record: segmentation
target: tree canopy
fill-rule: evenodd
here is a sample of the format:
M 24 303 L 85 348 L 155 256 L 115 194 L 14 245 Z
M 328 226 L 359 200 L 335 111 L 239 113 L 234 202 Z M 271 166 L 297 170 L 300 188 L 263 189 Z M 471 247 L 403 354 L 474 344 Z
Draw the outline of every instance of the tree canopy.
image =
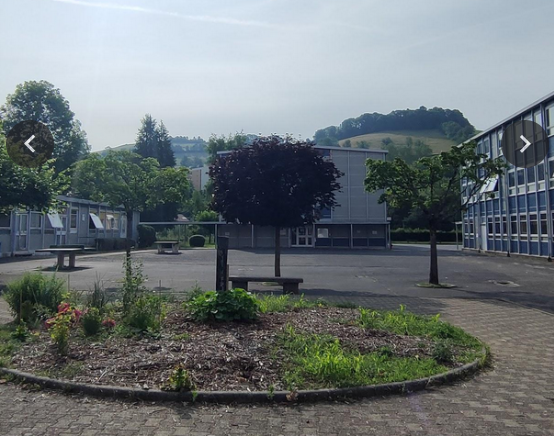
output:
M 134 151 L 144 158 L 152 158 L 156 159 L 161 167 L 174 167 L 176 163 L 171 138 L 167 129 L 162 120 L 158 126 L 156 121 L 149 113 L 141 121 L 141 126 L 137 135 Z
M 210 176 L 213 181 L 213 192 L 212 209 L 221 214 L 227 222 L 274 227 L 276 248 L 275 275 L 280 275 L 279 249 L 280 245 L 279 229 L 300 226 L 312 223 L 320 217 L 321 208 L 332 208 L 336 206 L 335 193 L 340 187 L 337 179 L 342 175 L 333 162 L 326 160 L 310 142 L 295 142 L 288 138 L 284 140 L 276 136 L 271 137 L 255 139 L 250 146 L 238 148 L 224 155 L 217 156 L 215 164 L 210 167 Z
M 441 224 L 452 219 L 466 207 L 472 196 L 478 194 L 483 186 L 490 178 L 502 173 L 506 165 L 502 158 L 491 159 L 485 154 L 476 153 L 476 143 L 470 142 L 458 147 L 453 147 L 450 151 L 427 157 L 421 158 L 412 165 L 399 158 L 389 161 L 367 160 L 368 171 L 365 183 L 367 192 L 384 190 L 379 202 L 386 201 L 392 208 L 407 208 L 413 211 L 419 211 L 425 216 L 431 236 L 431 261 L 429 283 L 439 285 L 436 244 L 436 232 Z M 460 188 L 464 182 L 466 189 L 465 202 L 461 201 Z
M 87 155 L 90 149 L 84 132 L 79 121 L 75 119 L 74 114 L 70 109 L 69 102 L 62 96 L 61 92 L 50 83 L 45 81 L 29 81 L 17 86 L 15 92 L 7 97 L 5 105 L 0 109 L 4 124 L 4 132 L 8 132 L 17 123 L 28 120 L 40 121 L 49 128 L 56 144 L 53 153 L 55 171 L 59 173 L 65 170 L 77 161 Z
M 47 163 L 43 167 L 34 169 L 22 167 L 16 164 L 10 159 L 6 149 L 5 138 L 2 132 L 2 127 L 0 122 L 0 187 L 0 213 L 3 214 L 9 213 L 13 208 L 28 208 L 36 210 L 46 210 L 55 204 L 57 195 L 66 187 L 67 178 L 62 174 L 56 176 L 54 168 L 51 162 Z
M 207 144 L 208 160 L 208 164 L 214 164 L 217 158 L 217 153 L 223 151 L 227 151 L 236 149 L 245 146 L 248 142 L 248 136 L 240 133 L 236 133 L 235 135 L 230 135 L 226 138 L 224 135 L 218 136 L 214 134 L 210 136 L 209 140 Z
M 128 213 L 128 230 L 132 229 L 132 211 L 143 211 L 147 209 L 152 209 L 161 204 L 170 203 L 184 203 L 190 194 L 190 186 L 188 176 L 188 169 L 183 167 L 177 168 L 161 168 L 156 159 L 150 158 L 143 158 L 138 154 L 126 151 L 110 151 L 103 157 L 97 154 L 92 154 L 76 164 L 73 179 L 73 193 L 77 196 L 101 202 L 107 202 L 114 206 L 122 205 Z
M 475 129 L 459 110 L 452 110 L 435 107 L 430 110 L 423 106 L 415 110 L 396 110 L 386 115 L 378 113 L 366 113 L 356 118 L 345 119 L 339 126 L 331 126 L 316 131 L 314 138 L 319 145 L 338 145 L 338 140 L 345 139 L 361 135 L 379 132 L 387 132 L 409 130 L 438 130 L 455 142 L 460 143 L 475 134 Z

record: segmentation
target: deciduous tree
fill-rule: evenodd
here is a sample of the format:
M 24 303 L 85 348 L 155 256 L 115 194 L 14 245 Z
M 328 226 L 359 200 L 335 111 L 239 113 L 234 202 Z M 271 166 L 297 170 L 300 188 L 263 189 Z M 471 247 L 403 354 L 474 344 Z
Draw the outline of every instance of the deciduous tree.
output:
M 342 175 L 331 161 L 327 160 L 308 142 L 296 142 L 289 138 L 284 140 L 276 136 L 255 139 L 251 145 L 236 149 L 223 156 L 219 155 L 210 169 L 210 175 L 213 180 L 213 192 L 212 209 L 221 214 L 227 222 L 274 227 L 275 243 L 275 275 L 280 277 L 280 229 L 311 224 L 318 219 L 322 208 L 332 208 L 336 206 L 335 193 L 340 187 L 337 179 Z
M 45 81 L 29 81 L 17 86 L 15 92 L 7 97 L 5 105 L 0 110 L 4 124 L 4 129 L 6 133 L 17 123 L 28 120 L 40 121 L 49 128 L 55 141 L 55 146 L 52 157 L 55 159 L 54 166 L 57 173 L 66 170 L 74 163 L 88 154 L 90 149 L 84 132 L 81 128 L 80 122 L 74 118 L 74 114 L 70 109 L 69 102 L 62 96 L 61 92 L 50 83 Z
M 437 246 L 436 233 L 441 223 L 452 219 L 466 207 L 472 196 L 480 192 L 481 188 L 491 178 L 502 173 L 506 164 L 502 158 L 490 159 L 486 155 L 476 153 L 476 143 L 470 142 L 437 155 L 421 158 L 412 165 L 399 158 L 389 161 L 367 160 L 368 173 L 365 182 L 366 190 L 372 192 L 384 189 L 379 202 L 386 202 L 391 206 L 397 208 L 407 207 L 419 211 L 425 216 L 430 232 L 430 263 L 429 284 L 439 285 Z M 462 202 L 460 191 L 463 178 L 467 182 L 466 200 Z

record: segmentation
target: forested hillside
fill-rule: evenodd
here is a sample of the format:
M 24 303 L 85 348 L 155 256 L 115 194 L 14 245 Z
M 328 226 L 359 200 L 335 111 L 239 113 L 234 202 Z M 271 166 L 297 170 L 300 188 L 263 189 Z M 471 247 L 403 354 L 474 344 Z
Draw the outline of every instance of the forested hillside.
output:
M 413 137 L 413 132 L 422 131 L 434 131 L 455 143 L 459 143 L 471 137 L 476 133 L 475 129 L 459 110 L 436 108 L 428 109 L 423 106 L 417 109 L 396 110 L 386 115 L 378 113 L 366 113 L 356 118 L 345 119 L 339 126 L 331 126 L 315 131 L 314 140 L 321 145 L 339 145 L 339 141 L 370 134 L 379 133 L 410 131 Z

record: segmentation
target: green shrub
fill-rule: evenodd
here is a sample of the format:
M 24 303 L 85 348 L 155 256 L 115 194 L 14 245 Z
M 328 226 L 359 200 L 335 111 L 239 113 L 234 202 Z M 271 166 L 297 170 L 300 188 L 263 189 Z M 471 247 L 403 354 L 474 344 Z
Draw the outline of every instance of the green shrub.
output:
M 139 238 L 138 244 L 139 248 L 147 248 L 152 246 L 156 240 L 156 230 L 151 226 L 142 224 L 137 227 Z
M 140 295 L 130 307 L 128 314 L 125 319 L 126 323 L 131 327 L 141 332 L 145 332 L 149 331 L 156 332 L 160 330 L 162 322 L 165 318 L 166 312 L 164 301 L 161 297 L 153 295 Z
M 101 330 L 102 324 L 102 317 L 98 308 L 94 307 L 90 307 L 81 317 L 81 323 L 83 331 L 86 336 L 93 336 L 97 334 Z
M 196 297 L 185 304 L 191 315 L 196 321 L 248 321 L 256 319 L 259 308 L 259 304 L 256 298 L 248 292 L 242 289 L 233 289 L 225 292 L 208 291 Z
M 62 302 L 64 294 L 65 282 L 55 276 L 46 276 L 39 273 L 25 273 L 21 279 L 12 282 L 8 284 L 4 296 L 14 315 L 19 318 L 20 314 L 25 322 L 31 322 L 44 315 L 44 311 L 49 315 L 56 313 L 58 305 Z
M 440 364 L 449 364 L 453 362 L 454 358 L 452 348 L 447 342 L 443 341 L 439 341 L 434 344 L 432 356 L 435 361 Z
M 200 235 L 192 235 L 189 239 L 189 245 L 192 247 L 204 247 L 205 245 L 206 238 L 204 236 Z
M 195 220 L 199 222 L 215 222 L 219 221 L 219 215 L 217 212 L 209 210 L 203 210 L 205 211 L 198 212 L 195 217 Z

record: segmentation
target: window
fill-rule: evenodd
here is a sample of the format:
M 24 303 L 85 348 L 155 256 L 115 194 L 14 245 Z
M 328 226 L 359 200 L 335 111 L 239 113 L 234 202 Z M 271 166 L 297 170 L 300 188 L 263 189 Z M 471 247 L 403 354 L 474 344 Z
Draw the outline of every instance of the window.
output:
M 502 219 L 502 233 L 503 235 L 507 235 L 507 220 L 506 216 L 503 216 Z
M 540 126 L 542 126 L 542 115 L 540 111 L 538 111 L 534 113 L 534 122 Z
M 520 237 L 522 240 L 527 239 L 528 232 L 527 223 L 527 216 L 525 215 L 520 215 L 520 224 L 519 228 L 520 232 Z
M 73 209 L 71 210 L 70 221 L 70 232 L 72 233 L 76 233 L 77 231 L 78 215 L 78 211 L 77 209 Z
M 547 131 L 547 135 L 550 136 L 554 135 L 554 105 L 549 106 L 551 107 L 546 108 L 546 123 L 545 130 Z
M 494 234 L 494 228 L 493 217 L 488 217 L 487 222 L 488 233 L 489 237 L 492 237 Z
M 472 236 L 474 233 L 474 221 L 471 219 L 470 218 L 469 225 L 469 232 Z
M 494 224 L 495 230 L 494 228 L 496 236 L 501 234 L 501 220 L 500 216 L 496 216 L 494 217 L 495 221 Z
M 534 167 L 532 167 L 527 169 L 527 183 L 535 183 L 536 180 L 536 176 Z
M 531 235 L 536 237 L 538 234 L 538 227 L 537 214 L 529 214 L 530 233 Z
M 512 238 L 516 239 L 518 234 L 518 230 L 517 215 L 513 215 L 510 217 L 511 225 L 511 232 Z
M 554 158 L 553 158 L 548 161 L 549 169 L 549 173 L 550 187 L 553 188 L 554 188 Z M 544 163 L 542 163 L 543 167 L 544 169 Z
M 518 186 L 520 185 L 524 185 L 525 183 L 525 174 L 523 169 L 518 169 L 517 172 L 517 182 Z
M 326 207 L 321 209 L 321 219 L 331 219 L 331 209 Z
M 540 217 L 540 229 L 542 237 L 547 237 L 548 233 L 547 222 L 547 213 L 545 212 L 541 212 Z
M 0 214 L 0 228 L 10 228 L 11 226 L 11 214 Z
M 317 231 L 317 238 L 329 238 L 329 229 L 327 228 L 318 228 Z
M 31 228 L 36 229 L 41 229 L 42 227 L 42 214 L 40 213 L 32 212 L 31 214 L 31 218 L 30 222 L 31 224 Z
M 104 230 L 104 227 L 101 220 L 97 215 L 93 213 L 89 213 L 89 230 Z

